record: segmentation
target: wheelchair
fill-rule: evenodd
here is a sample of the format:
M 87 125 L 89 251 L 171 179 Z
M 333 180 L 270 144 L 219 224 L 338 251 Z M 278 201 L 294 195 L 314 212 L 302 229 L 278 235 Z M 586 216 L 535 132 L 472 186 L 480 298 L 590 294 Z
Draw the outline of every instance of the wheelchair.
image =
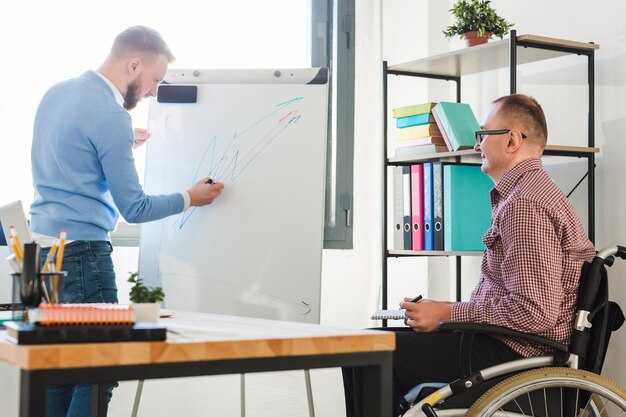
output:
M 569 347 L 535 335 L 521 333 L 504 327 L 473 323 L 446 322 L 439 325 L 440 331 L 456 331 L 462 333 L 460 353 L 464 359 L 461 372 L 462 377 L 450 383 L 422 384 L 414 388 L 404 397 L 396 415 L 406 417 L 453 417 L 465 415 L 472 417 L 485 416 L 510 417 L 609 417 L 626 412 L 626 391 L 616 383 L 600 375 L 612 331 L 619 329 L 625 320 L 619 305 L 609 300 L 606 268 L 612 266 L 616 257 L 626 260 L 626 247 L 617 246 L 600 250 L 592 261 L 583 265 L 572 335 Z M 487 368 L 471 373 L 470 355 L 473 336 L 478 333 L 518 338 L 528 341 L 542 344 L 552 349 L 553 353 L 538 357 L 528 357 Z

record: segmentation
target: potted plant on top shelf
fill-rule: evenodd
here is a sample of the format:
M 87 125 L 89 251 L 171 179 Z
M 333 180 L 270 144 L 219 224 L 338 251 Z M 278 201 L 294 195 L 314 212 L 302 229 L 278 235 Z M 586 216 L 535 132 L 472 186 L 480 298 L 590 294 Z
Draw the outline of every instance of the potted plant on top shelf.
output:
M 129 295 L 130 295 L 131 307 L 135 316 L 135 321 L 158 322 L 160 307 L 160 302 L 164 300 L 164 293 L 161 287 L 151 287 L 145 286 L 139 276 L 138 271 L 130 275 L 128 282 L 134 284 L 131 288 Z
M 489 0 L 458 0 L 449 11 L 455 16 L 456 20 L 454 24 L 447 27 L 443 32 L 448 39 L 458 35 L 461 39 L 465 38 L 468 46 L 472 46 L 484 43 L 494 36 L 501 38 L 509 32 L 509 30 L 514 24 L 497 15 L 496 11 L 491 5 Z

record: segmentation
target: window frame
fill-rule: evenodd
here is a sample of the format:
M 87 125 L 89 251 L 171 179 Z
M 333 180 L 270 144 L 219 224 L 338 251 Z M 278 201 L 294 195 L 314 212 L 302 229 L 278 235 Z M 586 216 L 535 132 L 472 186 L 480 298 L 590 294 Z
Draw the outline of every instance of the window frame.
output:
M 329 99 L 326 174 L 324 249 L 353 249 L 353 234 L 352 221 L 353 217 L 354 117 L 355 61 L 355 0 L 311 0 L 311 67 L 329 67 Z

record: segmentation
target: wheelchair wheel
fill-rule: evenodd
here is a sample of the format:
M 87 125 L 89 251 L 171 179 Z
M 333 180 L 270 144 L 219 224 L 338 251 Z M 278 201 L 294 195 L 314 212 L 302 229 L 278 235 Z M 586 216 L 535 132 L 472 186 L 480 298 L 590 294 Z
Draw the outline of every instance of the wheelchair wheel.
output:
M 515 375 L 499 383 L 486 392 L 471 406 L 466 415 L 472 417 L 498 416 L 569 417 L 610 417 L 626 411 L 626 391 L 617 384 L 599 375 L 582 370 L 567 368 L 541 368 Z

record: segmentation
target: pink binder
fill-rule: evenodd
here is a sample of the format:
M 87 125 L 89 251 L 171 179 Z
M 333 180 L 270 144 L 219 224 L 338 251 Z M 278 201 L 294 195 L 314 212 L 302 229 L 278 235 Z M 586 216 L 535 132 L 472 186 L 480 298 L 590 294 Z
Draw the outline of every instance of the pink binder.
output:
M 412 237 L 412 250 L 417 251 L 424 250 L 424 243 L 423 222 L 424 216 L 423 193 L 423 164 L 415 164 L 411 166 L 411 193 Z

